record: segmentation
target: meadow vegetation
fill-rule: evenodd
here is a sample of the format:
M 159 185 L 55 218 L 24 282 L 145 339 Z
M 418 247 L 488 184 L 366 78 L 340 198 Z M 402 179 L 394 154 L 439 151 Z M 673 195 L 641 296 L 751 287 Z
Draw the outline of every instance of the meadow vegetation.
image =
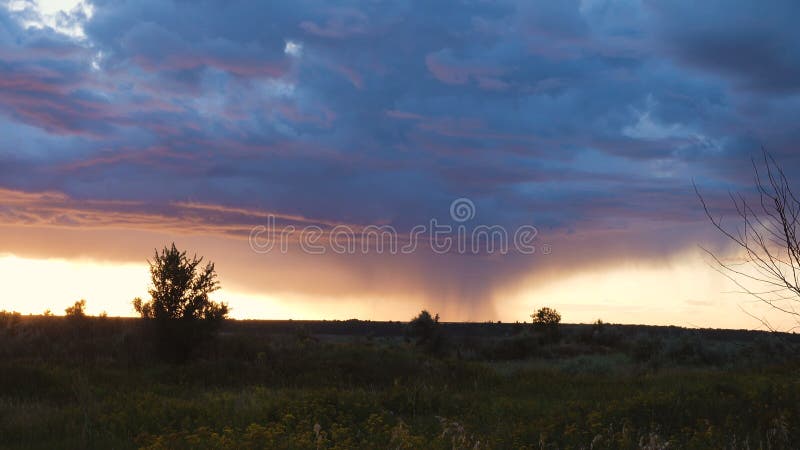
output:
M 605 324 L 532 326 L 524 323 L 446 323 L 427 313 L 409 323 L 350 321 L 224 321 L 215 340 L 203 340 L 190 359 L 177 363 L 158 356 L 158 339 L 140 318 L 26 316 L 5 312 L 0 315 L 0 447 L 12 449 L 133 448 L 160 449 L 230 448 L 343 449 L 351 448 L 528 449 L 796 448 L 800 439 L 800 387 L 797 380 L 796 335 L 724 330 L 703 330 Z

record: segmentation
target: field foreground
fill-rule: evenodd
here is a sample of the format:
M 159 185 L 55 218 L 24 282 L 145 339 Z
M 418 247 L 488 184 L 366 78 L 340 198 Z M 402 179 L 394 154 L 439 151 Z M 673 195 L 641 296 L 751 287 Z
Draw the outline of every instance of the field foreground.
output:
M 442 324 L 438 339 L 421 345 L 406 335 L 406 324 L 383 322 L 305 322 L 229 321 L 218 339 L 191 362 L 178 365 L 155 361 L 138 319 L 33 317 L 1 313 L 0 328 L 0 447 L 12 449 L 100 448 L 104 449 L 259 448 L 314 449 L 384 448 L 487 449 L 591 448 L 596 449 L 728 448 L 775 449 L 800 447 L 800 381 L 797 377 L 799 339 L 794 335 L 725 330 L 689 330 L 680 328 L 608 325 L 562 325 L 557 334 L 536 332 L 524 324 Z

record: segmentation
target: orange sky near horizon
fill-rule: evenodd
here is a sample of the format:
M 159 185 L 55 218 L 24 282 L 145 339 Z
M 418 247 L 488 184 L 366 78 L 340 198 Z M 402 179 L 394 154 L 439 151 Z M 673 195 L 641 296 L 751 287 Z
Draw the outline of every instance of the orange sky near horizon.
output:
M 149 274 L 146 260 L 155 249 L 173 241 L 181 248 L 216 262 L 222 287 L 214 298 L 230 303 L 233 319 L 322 319 L 407 320 L 424 308 L 439 313 L 444 321 L 527 321 L 537 308 L 548 305 L 561 311 L 564 322 L 589 323 L 599 319 L 614 323 L 673 325 L 688 327 L 761 328 L 762 324 L 743 312 L 742 308 L 768 318 L 777 328 L 791 328 L 785 317 L 766 312 L 746 296 L 729 293 L 737 288 L 711 266 L 697 242 L 714 242 L 715 235 L 706 222 L 631 222 L 623 228 L 612 224 L 587 226 L 579 233 L 543 233 L 539 242 L 550 244 L 553 254 L 515 255 L 436 255 L 422 251 L 409 255 L 370 254 L 364 255 L 311 255 L 299 252 L 259 254 L 252 250 L 243 231 L 263 221 L 263 213 L 197 204 L 182 204 L 184 215 L 164 217 L 144 211 L 145 203 L 121 203 L 123 207 L 139 208 L 120 213 L 103 209 L 119 205 L 106 202 L 80 202 L 57 193 L 28 194 L 5 190 L 2 200 L 12 208 L 24 207 L 28 217 L 42 217 L 38 222 L 0 225 L 0 277 L 5 289 L 0 308 L 38 315 L 48 309 L 57 315 L 78 299 L 86 299 L 90 315 L 104 311 L 113 316 L 134 316 L 131 300 L 136 296 L 147 297 Z M 215 214 L 233 214 L 235 220 L 215 221 Z M 290 217 L 300 226 L 313 220 L 300 217 Z M 714 251 L 726 253 L 731 249 L 717 246 Z M 697 228 L 708 230 L 709 234 L 697 233 Z M 89 216 L 93 225 L 83 225 Z
M 617 266 L 555 276 L 547 283 L 525 284 L 496 292 L 492 301 L 497 315 L 482 320 L 526 321 L 535 308 L 547 305 L 560 311 L 566 323 L 589 323 L 599 318 L 612 323 L 671 325 L 694 327 L 763 329 L 760 323 L 741 311 L 740 306 L 762 313 L 766 312 L 744 296 L 730 293 L 733 285 L 707 265 L 697 250 L 662 263 L 622 263 Z M 12 310 L 27 314 L 39 314 L 48 309 L 58 316 L 77 299 L 86 299 L 88 313 L 94 315 L 105 312 L 112 316 L 134 316 L 131 299 L 137 296 L 147 297 L 149 275 L 146 263 L 126 263 L 85 259 L 35 259 L 0 254 L 0 273 L 4 274 L 5 294 L 0 309 Z M 238 319 L 344 320 L 354 318 L 365 320 L 406 320 L 423 308 L 434 308 L 414 299 L 350 297 L 322 301 L 318 298 L 299 295 L 266 295 L 225 288 L 223 278 L 223 289 L 214 295 L 214 299 L 228 302 L 232 308 L 232 317 Z M 444 321 L 481 321 L 474 317 L 467 318 L 455 307 L 439 309 Z
M 753 227 L 736 198 L 757 208 L 754 219 L 770 216 L 756 185 L 787 169 L 777 195 L 800 186 L 797 114 L 800 110 L 800 43 L 793 18 L 800 12 L 785 4 L 749 6 L 744 2 L 519 2 L 418 3 L 387 8 L 370 1 L 352 8 L 311 1 L 276 6 L 270 2 L 97 2 L 89 0 L 7 0 L 0 9 L 0 310 L 60 314 L 78 299 L 86 299 L 90 314 L 133 316 L 132 298 L 148 295 L 148 257 L 170 243 L 215 262 L 223 288 L 213 298 L 230 303 L 233 318 L 407 320 L 424 308 L 440 314 L 443 321 L 530 321 L 530 313 L 543 306 L 557 308 L 566 322 L 634 323 L 699 327 L 762 328 L 744 309 L 784 330 L 796 324 L 756 303 L 711 266 L 700 245 L 725 259 L 742 255 L 714 225 L 724 216 L 729 237 Z M 253 231 L 270 224 L 297 231 L 270 252 L 262 252 L 252 243 Z M 391 228 L 390 243 L 408 243 L 422 226 L 421 247 L 401 254 L 383 251 L 384 234 L 362 231 Z M 438 251 L 432 230 L 446 227 L 445 240 L 481 229 L 470 245 Z M 362 232 L 344 252 L 335 250 L 341 230 Z M 330 251 L 318 255 L 302 245 L 318 229 L 318 243 Z M 527 252 L 517 237 L 526 229 L 537 252 Z M 797 258 L 786 267 L 797 273 Z M 509 252 L 493 251 L 497 241 Z

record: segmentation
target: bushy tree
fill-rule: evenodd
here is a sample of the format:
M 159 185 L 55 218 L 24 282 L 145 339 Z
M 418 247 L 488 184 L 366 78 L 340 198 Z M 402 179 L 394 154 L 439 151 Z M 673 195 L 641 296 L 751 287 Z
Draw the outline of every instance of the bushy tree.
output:
M 66 308 L 65 311 L 66 316 L 70 318 L 83 318 L 86 316 L 85 311 L 86 304 L 86 300 L 82 299 L 77 301 L 71 306 Z
M 419 344 L 422 344 L 432 339 L 438 330 L 439 322 L 439 315 L 437 314 L 434 316 L 426 310 L 422 310 L 420 314 L 413 318 L 408 325 L 408 334 L 416 339 Z
M 557 328 L 561 320 L 560 314 L 554 309 L 547 307 L 543 307 L 531 315 L 533 324 L 535 328 L 544 329 L 548 329 Z
M 561 320 L 561 316 L 555 309 L 547 307 L 543 307 L 531 315 L 532 319 L 533 328 L 542 334 L 540 335 L 543 342 L 555 342 L 559 340 L 560 336 L 559 325 Z
M 156 333 L 159 349 L 162 355 L 179 360 L 188 358 L 199 346 L 212 337 L 227 316 L 229 309 L 227 304 L 213 301 L 209 298 L 210 294 L 220 289 L 214 263 L 210 262 L 201 267 L 204 258 L 195 256 L 189 258 L 185 251 L 179 251 L 173 242 L 170 248 L 166 247 L 159 253 L 156 249 L 153 260 L 149 261 L 152 285 L 149 291 L 152 300 L 145 302 L 138 298 L 134 299 L 133 304 L 136 311 L 153 325 Z
M 440 328 L 439 315 L 432 315 L 427 310 L 423 310 L 420 314 L 413 318 L 409 323 L 407 329 L 407 335 L 415 339 L 417 345 L 422 347 L 427 351 L 433 353 L 440 353 L 444 347 L 443 338 Z

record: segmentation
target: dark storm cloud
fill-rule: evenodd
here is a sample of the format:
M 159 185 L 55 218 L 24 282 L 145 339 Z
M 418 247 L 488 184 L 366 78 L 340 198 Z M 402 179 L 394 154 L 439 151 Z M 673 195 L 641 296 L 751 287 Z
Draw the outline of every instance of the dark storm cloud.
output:
M 759 2 L 736 0 L 732 1 L 714 0 L 700 3 L 682 0 L 671 2 L 652 2 L 651 6 L 654 12 L 654 23 L 664 41 L 664 45 L 683 61 L 716 74 L 730 77 L 744 88 L 758 90 L 775 94 L 791 94 L 800 89 L 800 53 L 797 46 L 800 41 L 800 31 L 796 25 L 796 19 L 800 13 L 800 4 L 790 0 L 773 1 L 766 4 Z
M 792 20 L 798 15 L 795 2 L 672 2 L 587 0 L 551 2 L 487 1 L 235 2 L 152 1 L 95 1 L 93 16 L 64 18 L 82 26 L 85 38 L 69 37 L 54 30 L 22 27 L 19 14 L 0 10 L 0 186 L 15 192 L 61 192 L 71 201 L 133 201 L 148 227 L 171 215 L 181 220 L 185 211 L 174 205 L 189 201 L 358 224 L 387 223 L 406 228 L 446 214 L 451 200 L 467 196 L 478 204 L 480 222 L 513 225 L 531 222 L 555 234 L 653 221 L 699 222 L 691 179 L 713 191 L 739 187 L 749 181 L 749 159 L 763 144 L 789 165 L 796 166 L 799 110 L 800 40 Z M 113 226 L 115 203 L 105 203 L 90 216 L 104 226 Z M 225 230 L 223 214 L 210 230 Z M 229 224 L 240 231 L 241 219 Z M 122 207 L 123 218 L 134 213 Z

